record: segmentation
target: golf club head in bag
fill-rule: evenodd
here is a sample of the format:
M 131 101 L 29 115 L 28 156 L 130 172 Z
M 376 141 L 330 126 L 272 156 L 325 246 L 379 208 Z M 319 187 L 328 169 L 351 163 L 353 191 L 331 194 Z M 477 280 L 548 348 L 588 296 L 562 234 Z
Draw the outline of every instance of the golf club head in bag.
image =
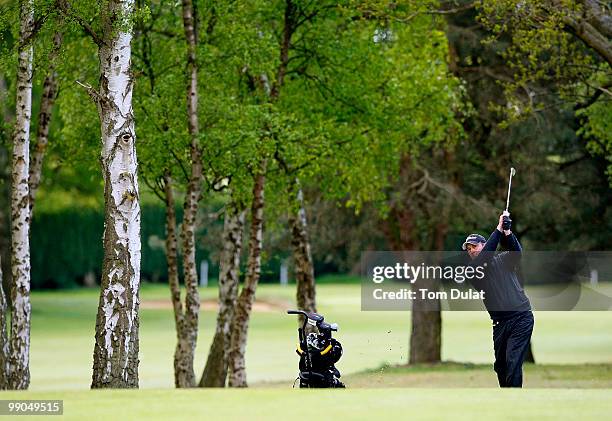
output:
M 309 313 L 298 310 L 288 310 L 287 314 L 301 314 L 304 318 L 303 324 L 298 330 L 299 341 L 296 352 L 300 358 L 299 363 L 299 388 L 343 388 L 346 386 L 338 379 L 342 376 L 335 365 L 341 357 L 343 351 L 340 342 L 332 337 L 332 332 L 338 330 L 337 324 L 330 324 L 324 321 L 324 316 L 316 313 Z M 305 333 L 307 324 L 314 326 L 319 332 Z

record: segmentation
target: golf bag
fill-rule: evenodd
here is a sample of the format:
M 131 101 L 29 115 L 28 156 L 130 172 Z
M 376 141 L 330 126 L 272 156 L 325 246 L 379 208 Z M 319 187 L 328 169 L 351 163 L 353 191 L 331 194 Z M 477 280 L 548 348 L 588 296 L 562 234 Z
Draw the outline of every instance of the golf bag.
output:
M 342 376 L 334 364 L 338 362 L 342 355 L 342 347 L 339 341 L 332 337 L 332 331 L 338 331 L 338 325 L 326 323 L 322 315 L 296 310 L 289 310 L 287 314 L 300 314 L 304 316 L 304 323 L 298 330 L 299 342 L 296 351 L 300 358 L 299 367 L 299 388 L 343 388 L 346 386 L 338 379 Z M 306 328 L 308 324 L 315 327 L 319 332 L 312 332 L 306 335 Z

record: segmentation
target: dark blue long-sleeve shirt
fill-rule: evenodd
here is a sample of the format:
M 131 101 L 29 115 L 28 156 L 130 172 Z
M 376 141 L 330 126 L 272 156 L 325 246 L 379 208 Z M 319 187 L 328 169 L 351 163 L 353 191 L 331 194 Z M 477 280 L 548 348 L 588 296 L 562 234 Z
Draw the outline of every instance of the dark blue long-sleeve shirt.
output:
M 484 304 L 493 320 L 499 320 L 511 317 L 519 312 L 531 310 L 531 306 L 517 275 L 518 266 L 522 253 L 522 247 L 513 233 L 506 235 L 496 229 L 490 236 L 479 255 L 471 261 L 470 266 L 484 266 L 485 276 L 481 279 L 472 279 L 471 282 L 475 289 L 484 292 Z M 506 250 L 499 253 L 495 253 L 500 242 Z

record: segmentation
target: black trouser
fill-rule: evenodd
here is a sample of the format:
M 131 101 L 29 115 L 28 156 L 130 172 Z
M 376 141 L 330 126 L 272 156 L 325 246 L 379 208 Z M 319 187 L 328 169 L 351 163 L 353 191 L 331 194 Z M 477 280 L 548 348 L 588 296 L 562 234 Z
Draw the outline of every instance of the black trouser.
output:
M 510 318 L 493 322 L 493 336 L 495 356 L 494 370 L 497 374 L 500 387 L 522 387 L 522 365 L 529 346 L 534 324 L 534 319 L 531 311 L 522 312 Z

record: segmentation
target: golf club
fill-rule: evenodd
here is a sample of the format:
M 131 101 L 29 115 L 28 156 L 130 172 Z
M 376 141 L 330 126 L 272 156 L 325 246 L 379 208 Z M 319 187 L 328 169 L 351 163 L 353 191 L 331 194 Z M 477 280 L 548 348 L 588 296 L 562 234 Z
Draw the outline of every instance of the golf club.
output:
M 516 173 L 516 171 L 514 167 L 511 167 L 510 169 L 510 173 L 508 189 L 506 206 L 505 211 L 508 212 L 509 206 L 510 194 L 511 190 L 512 178 Z
M 502 227 L 504 231 L 509 230 L 510 230 L 511 225 L 512 221 L 509 217 L 509 211 L 508 213 L 510 196 L 512 182 L 512 178 L 516 173 L 515 167 L 511 167 L 510 170 L 510 175 L 509 180 L 507 197 L 506 206 L 504 213 L 503 219 L 503 223 Z

